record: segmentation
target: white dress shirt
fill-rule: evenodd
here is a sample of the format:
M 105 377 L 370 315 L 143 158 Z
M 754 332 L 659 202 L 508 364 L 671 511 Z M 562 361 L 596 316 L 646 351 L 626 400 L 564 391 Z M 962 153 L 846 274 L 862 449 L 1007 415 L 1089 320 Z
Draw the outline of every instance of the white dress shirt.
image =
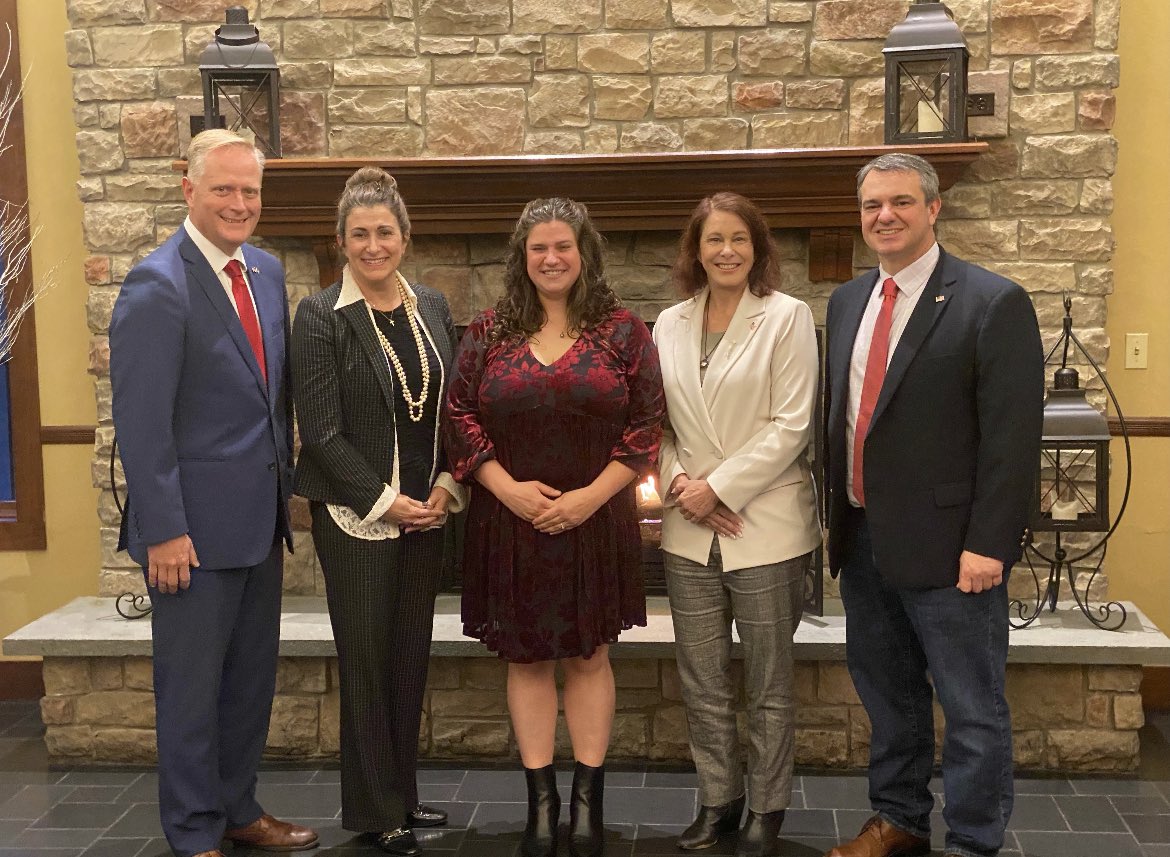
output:
M 233 255 L 226 255 L 199 231 L 188 216 L 185 220 L 183 226 L 188 235 L 207 261 L 223 287 L 229 301 L 239 315 L 239 309 L 236 303 L 230 278 L 224 269 L 227 263 L 233 259 L 239 261 L 257 319 L 259 315 L 251 289 L 247 266 L 241 247 L 237 247 Z

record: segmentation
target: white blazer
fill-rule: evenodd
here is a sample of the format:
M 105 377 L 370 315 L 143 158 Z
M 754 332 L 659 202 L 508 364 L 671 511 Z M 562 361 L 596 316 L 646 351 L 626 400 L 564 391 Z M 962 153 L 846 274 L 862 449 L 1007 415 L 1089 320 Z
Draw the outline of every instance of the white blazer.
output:
M 782 562 L 817 549 L 822 539 L 808 454 L 819 371 L 813 317 L 806 303 L 777 292 L 761 298 L 746 290 L 719 345 L 710 356 L 704 382 L 700 385 L 699 366 L 704 308 L 709 293 L 706 288 L 693 297 L 660 313 L 652 334 L 659 350 L 667 407 L 667 422 L 660 451 L 660 482 L 664 503 L 662 549 L 701 564 L 708 560 L 713 530 L 684 519 L 676 503 L 666 495 L 673 478 L 684 472 L 691 478 L 705 478 L 724 504 L 744 520 L 741 538 L 719 537 L 724 571 Z

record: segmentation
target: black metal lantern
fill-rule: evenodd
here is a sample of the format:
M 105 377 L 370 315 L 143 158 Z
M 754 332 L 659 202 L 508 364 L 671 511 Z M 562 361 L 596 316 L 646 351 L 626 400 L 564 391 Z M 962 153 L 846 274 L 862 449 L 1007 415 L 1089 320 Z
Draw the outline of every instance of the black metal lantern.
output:
M 279 70 L 272 49 L 260 39 L 258 29 L 250 24 L 247 10 L 239 5 L 226 9 L 226 24 L 216 29 L 215 38 L 202 53 L 200 60 L 204 105 L 203 128 L 226 127 L 237 131 L 246 126 L 255 136 L 256 142 L 269 157 L 281 157 L 279 117 Z M 221 111 L 221 103 L 231 114 Z
M 1062 577 L 1066 575 L 1072 597 L 1083 614 L 1098 627 L 1116 631 L 1125 623 L 1127 612 L 1123 604 L 1113 601 L 1096 608 L 1089 608 L 1089 590 L 1104 561 L 1107 543 L 1123 517 L 1132 481 L 1132 463 L 1127 426 L 1116 397 L 1103 373 L 1072 330 L 1071 297 L 1064 295 L 1063 333 L 1045 358 L 1048 363 L 1059 351 L 1060 363 L 1045 401 L 1041 454 L 1029 524 L 1025 539 L 1025 557 L 1036 584 L 1036 603 L 1030 608 L 1017 598 L 1011 602 L 1018 619 L 1011 622 L 1018 629 L 1034 623 L 1045 605 L 1055 611 Z M 1110 432 L 1105 416 L 1087 400 L 1076 369 L 1067 365 L 1074 346 L 1101 379 L 1118 419 L 1125 450 L 1126 481 L 1123 497 L 1115 518 L 1109 512 Z M 1077 590 L 1076 566 L 1082 562 L 1091 569 L 1082 594 Z M 1048 579 L 1044 585 L 1033 564 L 1033 556 L 1048 564 Z M 1037 533 L 1054 533 L 1052 543 L 1037 544 Z M 1100 534 L 1097 538 L 1080 534 Z
M 885 143 L 889 145 L 963 142 L 967 141 L 967 82 L 969 51 L 962 32 L 944 3 L 918 0 L 909 8 L 906 18 L 892 29 L 883 49 L 885 57 Z

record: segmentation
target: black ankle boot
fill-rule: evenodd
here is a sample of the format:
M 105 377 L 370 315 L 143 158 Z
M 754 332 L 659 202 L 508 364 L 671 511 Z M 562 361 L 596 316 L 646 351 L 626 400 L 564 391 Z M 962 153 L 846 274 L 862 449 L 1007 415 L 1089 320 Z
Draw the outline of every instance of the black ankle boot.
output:
M 745 803 L 745 796 L 742 795 L 728 804 L 710 807 L 705 805 L 701 806 L 698 816 L 690 826 L 682 833 L 677 841 L 678 847 L 683 850 L 700 850 L 714 846 L 721 836 L 738 830 Z
M 570 810 L 570 836 L 569 849 L 571 857 L 601 857 L 604 850 L 603 805 L 604 779 L 604 766 L 592 767 L 577 761 L 572 786 Z
M 761 813 L 749 810 L 747 819 L 740 833 L 735 851 L 735 857 L 774 857 L 779 854 L 778 837 L 785 815 L 784 810 Z
M 521 841 L 520 852 L 523 857 L 555 857 L 557 846 L 557 830 L 561 801 L 557 790 L 555 766 L 549 765 L 539 769 L 525 768 L 528 799 L 528 811 L 527 824 Z

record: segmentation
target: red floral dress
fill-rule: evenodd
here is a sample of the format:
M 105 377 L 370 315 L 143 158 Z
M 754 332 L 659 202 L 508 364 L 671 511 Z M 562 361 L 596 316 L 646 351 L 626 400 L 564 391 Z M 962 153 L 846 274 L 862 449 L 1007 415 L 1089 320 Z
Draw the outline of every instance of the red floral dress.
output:
M 587 486 L 613 459 L 644 475 L 655 467 L 664 412 L 664 398 L 657 354 L 644 322 L 621 308 L 595 329 L 585 331 L 563 356 L 547 367 L 538 361 L 524 341 L 490 342 L 494 310 L 484 312 L 467 328 L 458 353 L 449 392 L 446 437 L 451 469 L 456 479 L 472 486 L 465 536 L 462 612 L 465 634 L 479 639 L 506 660 L 525 663 L 592 654 L 598 646 L 615 641 L 622 630 L 647 623 L 634 483 L 619 492 L 583 524 L 562 534 L 545 535 L 517 516 L 473 478 L 476 467 L 493 457 L 517 481 L 538 480 L 563 491 Z

